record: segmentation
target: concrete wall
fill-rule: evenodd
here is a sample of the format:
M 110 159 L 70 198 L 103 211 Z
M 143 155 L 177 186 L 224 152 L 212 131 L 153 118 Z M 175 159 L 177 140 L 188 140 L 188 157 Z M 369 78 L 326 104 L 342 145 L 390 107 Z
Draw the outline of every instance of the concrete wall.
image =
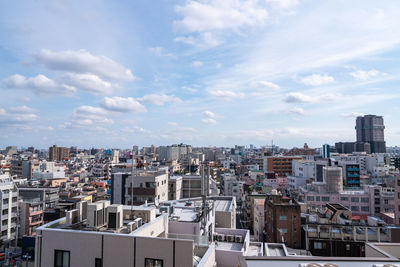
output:
M 207 250 L 202 257 L 202 258 L 197 267 L 214 267 L 214 265 L 216 261 L 215 255 L 216 255 L 215 247 L 214 245 L 210 245 Z
M 163 214 L 151 222 L 142 226 L 132 233 L 132 235 L 136 236 L 157 237 L 163 234 L 168 233 L 168 218 L 167 214 Z

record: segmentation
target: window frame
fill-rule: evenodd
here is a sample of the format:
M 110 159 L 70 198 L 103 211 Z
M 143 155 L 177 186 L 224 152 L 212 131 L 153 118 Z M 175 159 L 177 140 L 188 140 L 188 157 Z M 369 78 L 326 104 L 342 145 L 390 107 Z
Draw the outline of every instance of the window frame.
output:
M 145 258 L 145 267 L 164 267 L 164 260 L 162 259 L 149 258 Z M 154 265 L 158 262 L 162 264 L 160 265 Z M 149 264 L 154 264 L 152 265 L 147 265 Z M 148 262 L 148 261 L 152 261 L 153 262 Z
M 54 267 L 70 267 L 71 265 L 71 255 L 70 251 L 65 250 L 61 250 L 55 249 L 54 252 Z M 61 260 L 62 264 L 61 266 L 57 265 L 57 253 L 61 253 Z M 67 253 L 68 255 L 68 262 L 67 266 L 64 266 L 64 253 Z

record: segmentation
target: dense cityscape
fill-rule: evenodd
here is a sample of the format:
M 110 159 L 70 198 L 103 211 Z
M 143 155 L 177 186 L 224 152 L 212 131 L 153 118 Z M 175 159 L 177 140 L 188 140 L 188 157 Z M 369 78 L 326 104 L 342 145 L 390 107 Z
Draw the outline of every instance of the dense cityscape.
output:
M 400 267 L 400 34 L 400 2 L 396 0 L 155 0 L 151 1 L 131 0 L 13 0 L 0 3 L 0 267 Z
M 400 147 L 385 147 L 383 116 L 365 115 L 356 118 L 356 142 L 337 142 L 333 145 L 325 144 L 317 148 L 311 148 L 306 144 L 299 148 L 286 149 L 275 146 L 195 147 L 185 144 L 176 144 L 165 146 L 134 147 L 127 149 L 61 147 L 54 145 L 46 149 L 7 147 L 0 153 L 0 199 L 2 214 L 1 242 L 3 263 L 15 264 L 23 261 L 35 266 L 129 266 L 275 266 L 284 260 L 290 266 L 305 266 L 309 263 L 329 263 L 333 266 L 358 266 L 360 259 L 378 265 L 382 263 L 399 264 L 400 240 Z

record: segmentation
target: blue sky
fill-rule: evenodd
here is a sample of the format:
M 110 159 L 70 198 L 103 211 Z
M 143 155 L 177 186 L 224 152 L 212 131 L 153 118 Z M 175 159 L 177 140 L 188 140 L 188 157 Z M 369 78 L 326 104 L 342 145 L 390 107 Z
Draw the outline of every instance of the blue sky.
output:
M 353 141 L 355 137 L 355 116 L 363 114 L 376 114 L 384 116 L 386 127 L 386 140 L 388 145 L 400 145 L 400 90 L 398 86 L 400 77 L 400 6 L 397 1 L 291 0 L 105 1 L 22 1 L 1 1 L 0 7 L 0 148 L 9 145 L 47 147 L 53 144 L 84 147 L 129 147 L 133 145 L 158 145 L 184 142 L 197 146 L 247 144 L 264 145 L 273 142 L 282 147 L 302 146 L 304 142 L 314 147 L 337 141 Z

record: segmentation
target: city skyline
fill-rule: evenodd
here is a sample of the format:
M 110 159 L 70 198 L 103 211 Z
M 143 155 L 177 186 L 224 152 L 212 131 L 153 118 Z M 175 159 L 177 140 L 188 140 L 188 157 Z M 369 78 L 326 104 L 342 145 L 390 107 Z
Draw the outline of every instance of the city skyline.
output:
M 358 115 L 375 114 L 384 117 L 386 146 L 400 145 L 399 106 L 400 92 L 396 86 L 399 79 L 398 58 L 400 38 L 394 34 L 399 26 L 400 7 L 393 1 L 378 3 L 374 1 L 329 1 L 319 2 L 288 0 L 283 1 L 159 1 L 157 9 L 150 3 L 54 1 L 0 3 L 0 97 L 0 147 L 11 145 L 47 148 L 52 145 L 87 147 L 129 147 L 133 144 L 141 146 L 186 143 L 196 146 L 231 146 L 238 144 L 268 145 L 272 140 L 281 147 L 300 147 L 306 142 L 312 147 L 319 147 L 326 143 L 356 140 L 355 120 Z

